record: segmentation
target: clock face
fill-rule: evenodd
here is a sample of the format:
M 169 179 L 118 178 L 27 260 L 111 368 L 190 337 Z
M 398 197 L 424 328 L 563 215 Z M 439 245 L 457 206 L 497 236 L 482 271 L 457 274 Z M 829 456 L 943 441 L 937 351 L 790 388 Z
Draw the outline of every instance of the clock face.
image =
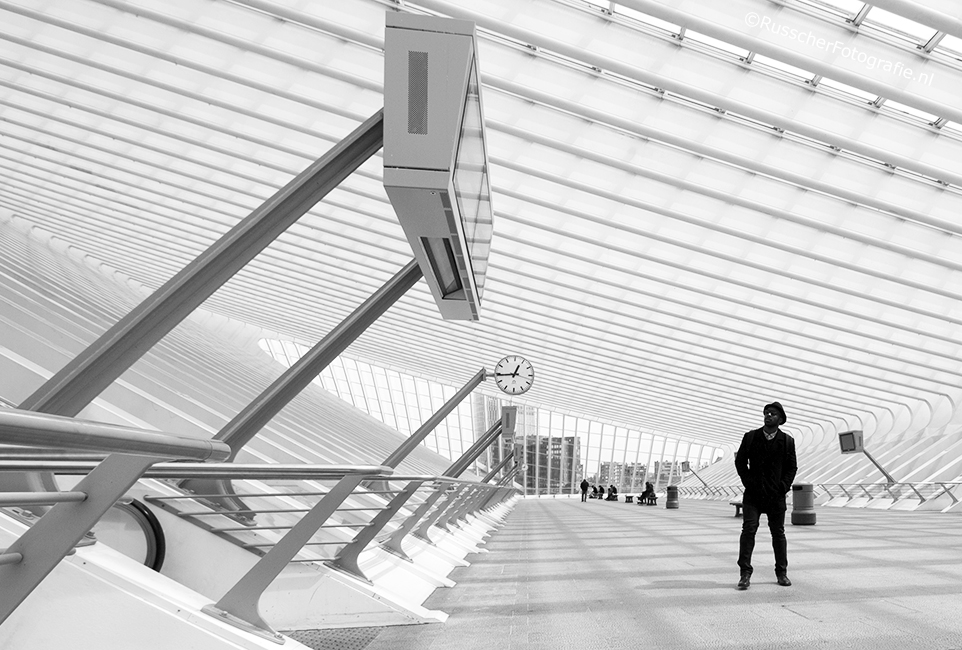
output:
M 505 393 L 515 395 L 522 394 L 531 388 L 534 378 L 533 366 L 525 359 L 516 355 L 509 355 L 500 360 L 495 366 L 494 375 L 497 386 Z

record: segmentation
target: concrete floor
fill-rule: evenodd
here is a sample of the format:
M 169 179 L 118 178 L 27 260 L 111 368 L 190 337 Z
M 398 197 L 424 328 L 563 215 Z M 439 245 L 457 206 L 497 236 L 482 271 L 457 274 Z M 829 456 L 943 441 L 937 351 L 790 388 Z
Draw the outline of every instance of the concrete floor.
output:
M 755 549 L 753 586 L 746 592 L 734 589 L 739 574 L 735 563 L 741 520 L 727 503 L 682 500 L 677 510 L 612 502 L 531 499 L 519 502 L 504 526 L 488 540 L 488 553 L 469 556 L 472 565 L 450 574 L 457 586 L 437 590 L 424 605 L 450 614 L 445 624 L 383 628 L 366 645 L 366 650 L 506 650 L 511 649 L 590 650 L 702 648 L 788 649 L 853 648 L 872 650 L 962 650 L 962 517 L 954 514 L 891 512 L 857 509 L 818 508 L 815 526 L 787 526 L 791 588 L 775 584 L 770 538 L 763 518 Z

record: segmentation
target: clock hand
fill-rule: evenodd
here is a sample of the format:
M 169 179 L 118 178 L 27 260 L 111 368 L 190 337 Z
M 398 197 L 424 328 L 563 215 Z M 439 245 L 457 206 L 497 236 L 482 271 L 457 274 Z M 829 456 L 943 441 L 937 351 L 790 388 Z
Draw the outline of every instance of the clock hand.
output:
M 521 366 L 519 364 L 514 371 L 511 376 L 517 376 L 519 372 Z
M 495 377 L 496 376 L 501 377 L 511 377 L 515 376 L 516 373 L 496 373 Z

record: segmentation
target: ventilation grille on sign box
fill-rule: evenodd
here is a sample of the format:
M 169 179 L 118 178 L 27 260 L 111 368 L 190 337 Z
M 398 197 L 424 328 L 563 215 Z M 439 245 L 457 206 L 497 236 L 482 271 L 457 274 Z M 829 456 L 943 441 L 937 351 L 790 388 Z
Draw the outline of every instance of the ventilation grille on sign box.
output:
M 426 135 L 428 131 L 428 53 L 420 51 L 409 51 L 408 72 L 408 133 Z

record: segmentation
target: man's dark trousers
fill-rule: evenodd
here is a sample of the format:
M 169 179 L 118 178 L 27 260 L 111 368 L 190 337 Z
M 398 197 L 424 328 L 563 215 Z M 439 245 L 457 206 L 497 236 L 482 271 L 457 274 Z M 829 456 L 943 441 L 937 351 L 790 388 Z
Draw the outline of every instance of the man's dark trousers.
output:
M 768 524 L 771 534 L 775 560 L 775 572 L 777 576 L 787 573 L 787 540 L 785 535 L 784 524 L 786 512 L 784 507 L 771 507 L 763 510 L 746 500 L 743 504 L 743 523 L 740 539 L 738 565 L 742 573 L 752 574 L 753 570 L 751 559 L 755 543 L 755 535 L 759 526 L 760 516 L 764 512 L 767 516 Z

